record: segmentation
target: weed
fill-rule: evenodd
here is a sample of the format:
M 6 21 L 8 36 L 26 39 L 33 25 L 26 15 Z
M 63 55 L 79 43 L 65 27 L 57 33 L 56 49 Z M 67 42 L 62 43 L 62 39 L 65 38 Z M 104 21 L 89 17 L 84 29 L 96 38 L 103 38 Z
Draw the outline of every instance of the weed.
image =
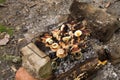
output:
M 0 3 L 3 3 L 7 0 L 0 0 Z
M 8 33 L 9 35 L 13 35 L 13 29 L 11 28 L 7 28 L 7 27 L 0 24 L 0 31 L 1 33 L 4 32 Z

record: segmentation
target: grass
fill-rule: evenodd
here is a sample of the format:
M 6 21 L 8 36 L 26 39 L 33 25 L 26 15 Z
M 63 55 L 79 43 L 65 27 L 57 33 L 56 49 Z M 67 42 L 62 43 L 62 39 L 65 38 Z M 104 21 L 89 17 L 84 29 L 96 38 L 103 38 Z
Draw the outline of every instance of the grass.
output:
M 7 0 L 0 0 L 0 3 L 3 3 Z
M 0 31 L 1 33 L 4 32 L 8 33 L 9 35 L 13 35 L 13 29 L 12 28 L 8 28 L 5 26 L 0 24 Z
M 13 61 L 14 60 L 14 61 L 16 60 L 16 61 L 21 61 L 21 58 L 18 56 L 9 55 L 9 54 L 3 54 L 3 55 L 0 55 L 0 60 L 3 60 L 3 61 Z M 15 60 L 14 59 L 15 59 Z

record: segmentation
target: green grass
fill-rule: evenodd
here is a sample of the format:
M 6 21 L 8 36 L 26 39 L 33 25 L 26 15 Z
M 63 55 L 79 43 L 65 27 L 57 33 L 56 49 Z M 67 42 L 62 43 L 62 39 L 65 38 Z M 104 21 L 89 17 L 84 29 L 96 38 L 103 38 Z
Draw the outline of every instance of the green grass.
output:
M 13 29 L 12 28 L 8 28 L 5 26 L 0 24 L 0 31 L 1 33 L 4 32 L 8 33 L 9 35 L 13 35 Z
M 3 3 L 7 0 L 0 0 L 0 3 Z
M 5 55 L 0 55 L 0 60 L 5 61 L 13 61 L 13 60 L 17 62 L 17 61 L 20 62 L 21 60 L 22 59 L 18 56 L 16 56 L 4 54 Z

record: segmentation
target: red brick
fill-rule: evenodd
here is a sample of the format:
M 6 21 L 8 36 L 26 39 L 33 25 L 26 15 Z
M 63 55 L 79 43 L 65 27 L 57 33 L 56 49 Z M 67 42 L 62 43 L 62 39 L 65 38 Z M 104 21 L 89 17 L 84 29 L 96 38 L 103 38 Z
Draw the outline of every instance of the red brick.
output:
M 15 80 L 38 80 L 36 79 L 27 72 L 26 69 L 25 69 L 23 67 L 19 68 L 19 69 L 16 73 Z

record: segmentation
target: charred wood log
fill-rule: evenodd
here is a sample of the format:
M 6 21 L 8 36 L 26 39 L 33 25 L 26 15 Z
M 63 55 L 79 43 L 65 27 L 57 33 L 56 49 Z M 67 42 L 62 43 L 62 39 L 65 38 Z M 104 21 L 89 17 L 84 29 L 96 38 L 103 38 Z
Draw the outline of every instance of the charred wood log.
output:
M 97 58 L 93 58 L 89 59 L 82 63 L 76 64 L 73 68 L 66 72 L 62 74 L 55 77 L 54 80 L 90 80 L 94 77 L 92 76 L 95 76 L 95 74 L 100 68 L 104 66 L 104 64 L 101 64 L 99 59 Z
M 96 38 L 103 42 L 106 42 L 110 40 L 115 31 L 119 28 L 120 28 L 120 22 L 116 19 L 118 18 L 105 12 L 105 10 L 98 8 L 94 7 L 91 5 L 87 3 L 79 2 L 78 2 L 75 0 L 74 1 L 71 6 L 70 9 L 70 13 L 71 11 L 70 18 L 71 16 L 74 20 L 75 19 L 79 18 L 84 17 L 85 20 L 87 20 L 87 26 L 88 24 L 87 28 L 88 26 L 92 31 L 91 36 L 92 34 L 92 37 Z

